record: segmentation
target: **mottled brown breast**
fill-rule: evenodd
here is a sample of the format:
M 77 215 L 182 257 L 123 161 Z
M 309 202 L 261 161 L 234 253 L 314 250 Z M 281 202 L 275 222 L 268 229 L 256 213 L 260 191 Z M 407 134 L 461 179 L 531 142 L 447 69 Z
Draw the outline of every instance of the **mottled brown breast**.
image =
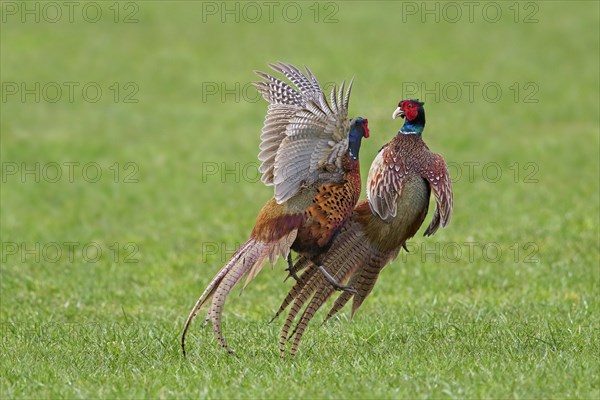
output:
M 296 241 L 292 247 L 295 251 L 308 252 L 319 252 L 326 249 L 334 235 L 354 209 L 360 195 L 360 175 L 357 173 L 346 174 L 346 181 L 339 183 L 330 183 L 319 186 L 317 194 L 313 198 L 313 204 L 306 209 L 305 214 L 306 219 L 303 225 L 300 227 Z

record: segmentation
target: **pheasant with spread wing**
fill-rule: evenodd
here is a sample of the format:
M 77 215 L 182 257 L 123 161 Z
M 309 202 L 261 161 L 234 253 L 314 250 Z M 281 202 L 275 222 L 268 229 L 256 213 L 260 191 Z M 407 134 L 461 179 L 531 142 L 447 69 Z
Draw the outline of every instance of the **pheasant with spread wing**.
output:
M 436 206 L 432 220 L 425 232 L 425 236 L 433 235 L 440 226 L 445 227 L 449 222 L 453 207 L 453 196 L 450 177 L 442 155 L 432 153 L 421 138 L 425 123 L 424 103 L 411 99 L 400 102 L 393 115 L 394 119 L 400 116 L 406 120 L 396 136 L 380 150 L 370 168 L 367 184 L 367 200 L 360 202 L 334 239 L 328 251 L 315 258 L 300 257 L 289 273 L 303 272 L 284 300 L 275 317 L 292 304 L 280 334 L 280 354 L 285 355 L 288 341 L 292 341 L 290 352 L 292 356 L 296 353 L 305 329 L 316 312 L 332 295 L 334 291 L 325 276 L 342 282 L 349 280 L 349 285 L 355 288 L 355 292 L 344 292 L 337 298 L 325 319 L 331 318 L 352 298 L 352 316 L 373 289 L 380 272 L 387 264 L 396 258 L 401 248 L 406 248 L 406 241 L 415 235 L 426 217 L 431 191 L 435 198 Z M 299 321 L 293 324 L 300 313 Z
M 222 347 L 229 349 L 221 328 L 221 320 L 224 303 L 232 288 L 246 275 L 246 284 L 256 276 L 268 259 L 273 265 L 280 256 L 287 258 L 291 265 L 290 251 L 294 250 L 308 259 L 312 259 L 327 249 L 332 239 L 354 208 L 360 196 L 361 184 L 358 156 L 362 138 L 369 138 L 368 121 L 360 117 L 348 119 L 348 106 L 352 81 L 345 92 L 343 82 L 339 89 L 333 88 L 328 102 L 315 76 L 306 67 L 306 74 L 290 64 L 278 63 L 269 66 L 275 71 L 285 76 L 295 87 L 267 73 L 256 72 L 264 80 L 254 83 L 258 90 L 270 104 L 262 131 L 259 158 L 262 162 L 260 170 L 264 184 L 274 186 L 274 197 L 265 204 L 257 218 L 249 239 L 235 252 L 230 260 L 216 275 L 195 304 L 186 321 L 181 340 L 182 349 L 185 355 L 185 335 L 192 320 L 204 305 L 210 303 L 206 321 L 211 321 L 214 333 Z M 329 284 L 335 289 L 343 289 L 332 280 Z

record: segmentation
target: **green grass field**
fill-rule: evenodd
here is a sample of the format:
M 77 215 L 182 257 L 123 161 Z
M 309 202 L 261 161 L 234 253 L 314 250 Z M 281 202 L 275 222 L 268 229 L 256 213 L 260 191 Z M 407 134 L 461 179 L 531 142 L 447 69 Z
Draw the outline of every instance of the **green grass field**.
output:
M 407 2 L 275 2 L 271 14 L 265 4 L 175 1 L 77 3 L 70 16 L 68 6 L 4 1 L 0 30 L 2 98 L 1 109 L 1 330 L 0 391 L 1 398 L 596 398 L 600 397 L 599 136 L 599 2 L 481 3 L 470 16 L 465 3 Z M 310 67 L 324 84 L 355 77 L 350 114 L 369 118 L 371 135 L 361 150 L 363 180 L 378 149 L 393 137 L 400 125 L 390 117 L 402 96 L 425 99 L 428 121 L 423 137 L 433 151 L 444 154 L 454 178 L 455 211 L 451 225 L 429 239 L 419 233 L 410 243 L 413 253 L 402 255 L 384 270 L 376 288 L 351 322 L 348 310 L 321 328 L 322 311 L 308 328 L 297 358 L 280 360 L 277 345 L 281 320 L 267 324 L 289 287 L 282 262 L 264 270 L 240 297 L 236 288 L 225 309 L 224 330 L 237 356 L 225 355 L 200 317 L 191 327 L 187 360 L 180 355 L 179 337 L 187 314 L 207 283 L 251 231 L 256 214 L 273 192 L 256 178 L 258 143 L 266 106 L 246 84 L 255 78 L 252 71 L 278 59 Z

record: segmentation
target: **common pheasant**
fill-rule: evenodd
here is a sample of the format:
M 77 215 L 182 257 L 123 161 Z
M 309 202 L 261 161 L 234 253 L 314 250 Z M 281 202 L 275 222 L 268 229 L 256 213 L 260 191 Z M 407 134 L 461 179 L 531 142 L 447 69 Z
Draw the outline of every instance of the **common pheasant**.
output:
M 358 157 L 362 138 L 369 137 L 368 121 L 361 117 L 348 120 L 348 105 L 352 82 L 344 93 L 344 81 L 338 89 L 332 88 L 329 104 L 314 74 L 306 67 L 306 74 L 290 64 L 278 63 L 269 67 L 287 77 L 296 88 L 267 73 L 256 72 L 264 80 L 254 83 L 257 89 L 270 104 L 262 130 L 259 158 L 262 162 L 260 170 L 264 184 L 274 186 L 274 197 L 268 201 L 259 213 L 249 239 L 235 252 L 230 260 L 215 276 L 195 304 L 186 320 L 181 339 L 182 350 L 185 356 L 185 336 L 190 324 L 202 306 L 211 301 L 206 321 L 212 321 L 213 331 L 222 347 L 229 350 L 221 329 L 221 320 L 224 303 L 231 290 L 242 277 L 247 276 L 245 285 L 255 277 L 268 259 L 273 265 L 281 254 L 291 265 L 290 250 L 294 250 L 308 259 L 312 259 L 327 249 L 333 237 L 353 210 L 360 196 L 361 182 Z M 335 289 L 345 289 L 332 280 Z
M 415 235 L 422 224 L 428 211 L 430 192 L 434 194 L 436 206 L 432 220 L 425 232 L 425 236 L 433 235 L 440 226 L 445 227 L 449 222 L 453 207 L 453 196 L 451 182 L 445 162 L 441 155 L 432 153 L 421 138 L 425 123 L 424 103 L 410 98 L 400 102 L 393 114 L 394 119 L 400 116 L 406 119 L 398 134 L 380 150 L 370 168 L 367 184 L 367 200 L 360 202 L 333 241 L 328 251 L 313 259 L 300 256 L 290 273 L 303 272 L 283 301 L 274 318 L 292 304 L 281 331 L 279 344 L 281 355 L 285 354 L 288 341 L 292 341 L 290 354 L 296 354 L 305 329 L 316 312 L 334 292 L 322 273 L 316 273 L 321 269 L 333 279 L 344 281 L 349 280 L 348 284 L 356 289 L 355 293 L 346 291 L 340 294 L 327 315 L 325 321 L 332 317 L 352 298 L 352 316 L 373 289 L 381 270 L 396 257 L 403 246 L 406 250 L 406 241 Z M 301 315 L 290 334 L 291 327 L 302 310 Z

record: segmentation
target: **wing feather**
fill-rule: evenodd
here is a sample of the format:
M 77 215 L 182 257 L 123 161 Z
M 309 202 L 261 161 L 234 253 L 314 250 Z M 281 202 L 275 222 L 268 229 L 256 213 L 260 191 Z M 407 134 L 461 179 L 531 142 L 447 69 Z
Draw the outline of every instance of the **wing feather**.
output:
M 407 174 L 406 167 L 401 160 L 393 158 L 389 146 L 385 146 L 377 155 L 370 168 L 367 180 L 367 197 L 371 210 L 384 221 L 389 222 L 397 215 L 397 200 L 401 193 L 403 184 Z
M 445 162 L 442 156 L 438 154 L 432 154 L 431 160 L 426 169 L 421 172 L 422 176 L 428 180 L 436 201 L 436 206 L 432 220 L 424 234 L 426 237 L 434 234 L 440 226 L 444 227 L 448 225 L 453 211 L 453 194 L 450 176 Z
M 254 83 L 255 87 L 270 104 L 267 113 L 262 131 L 259 158 L 262 163 L 259 170 L 262 174 L 262 180 L 266 185 L 275 185 L 275 199 L 280 204 L 288 200 L 296 194 L 303 185 L 309 185 L 316 182 L 323 171 L 332 172 L 341 170 L 341 152 L 338 146 L 343 143 L 346 148 L 349 131 L 348 108 L 352 80 L 345 91 L 345 82 L 331 90 L 329 103 L 318 81 L 312 72 L 307 67 L 305 73 L 291 64 L 279 62 L 268 65 L 275 71 L 286 77 L 295 87 L 265 72 L 256 72 L 264 80 Z

